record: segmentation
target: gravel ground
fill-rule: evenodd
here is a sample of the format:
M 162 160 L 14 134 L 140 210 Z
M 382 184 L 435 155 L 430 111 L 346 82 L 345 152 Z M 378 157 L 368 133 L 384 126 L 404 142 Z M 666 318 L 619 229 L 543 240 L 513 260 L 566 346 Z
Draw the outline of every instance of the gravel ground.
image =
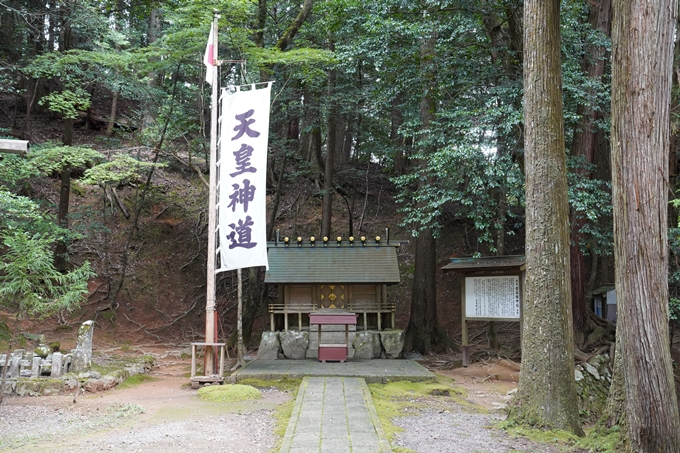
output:
M 394 421 L 395 425 L 405 429 L 402 433 L 398 434 L 392 443 L 393 447 L 405 447 L 420 453 L 432 452 L 443 453 L 497 453 L 516 452 L 539 453 L 556 451 L 549 446 L 536 444 L 525 439 L 514 439 L 502 430 L 494 429 L 493 425 L 506 418 L 501 414 L 484 414 L 471 412 L 460 407 L 449 410 L 440 410 L 426 409 L 420 415 L 399 418 Z
M 159 405 L 154 403 L 110 402 L 110 398 L 90 398 L 75 406 L 64 397 L 26 398 L 9 399 L 0 409 L 0 452 L 67 452 L 71 453 L 102 452 L 152 452 L 175 453 L 194 451 L 215 451 L 239 453 L 266 453 L 276 446 L 278 439 L 274 433 L 275 423 L 272 409 L 257 409 L 263 405 L 277 405 L 288 399 L 289 395 L 273 390 L 265 390 L 263 400 L 237 409 L 228 404 L 203 403 L 193 398 L 188 402 L 182 395 Z M 423 410 L 414 410 L 414 415 L 395 419 L 394 424 L 404 429 L 392 442 L 393 447 L 405 447 L 419 453 L 504 453 L 508 452 L 555 453 L 560 451 L 557 446 L 535 444 L 525 439 L 513 439 L 505 432 L 493 426 L 505 417 L 501 412 L 479 413 L 453 403 L 442 408 L 441 401 Z
M 7 398 L 0 408 L 0 452 L 82 453 L 89 452 L 152 452 L 175 453 L 194 451 L 213 451 L 243 453 L 269 452 L 276 444 L 274 408 L 290 398 L 289 394 L 275 390 L 263 390 L 263 399 L 246 403 L 214 403 L 196 400 L 194 391 L 161 381 L 142 385 L 138 388 L 80 397 L 77 404 L 72 404 L 72 396 L 32 398 Z
M 155 452 L 170 453 L 212 451 L 243 453 L 266 453 L 272 451 L 279 439 L 275 432 L 274 410 L 282 403 L 290 400 L 291 394 L 272 389 L 262 391 L 263 399 L 245 403 L 210 403 L 197 400 L 196 391 L 186 388 L 186 363 L 182 361 L 165 364 L 160 360 L 161 366 L 151 372 L 158 380 L 123 390 L 116 389 L 96 394 L 79 396 L 77 404 L 73 404 L 73 394 L 38 398 L 6 398 L 0 409 L 0 452 L 34 453 L 137 452 Z M 493 425 L 504 418 L 504 413 L 494 410 L 499 404 L 507 402 L 507 393 L 516 384 L 456 375 L 455 380 L 467 389 L 468 398 L 472 403 L 484 406 L 488 411 L 478 411 L 452 401 L 443 403 L 441 398 L 424 405 L 425 409 L 412 409 L 412 415 L 396 419 L 394 423 L 404 429 L 392 442 L 392 448 L 405 447 L 419 453 L 501 453 L 512 452 L 535 453 L 559 453 L 559 446 L 535 444 L 525 439 L 514 439 Z M 472 367 L 460 373 L 470 373 Z

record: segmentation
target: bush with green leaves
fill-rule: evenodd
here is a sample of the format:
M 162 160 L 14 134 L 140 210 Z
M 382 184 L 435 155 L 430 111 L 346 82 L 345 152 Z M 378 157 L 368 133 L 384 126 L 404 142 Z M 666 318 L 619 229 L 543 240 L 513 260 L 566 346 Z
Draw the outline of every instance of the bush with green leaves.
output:
M 77 268 L 66 273 L 60 273 L 55 269 L 51 248 L 55 239 L 39 234 L 31 234 L 27 232 L 16 231 L 3 235 L 2 242 L 5 252 L 0 259 L 0 303 L 13 311 L 18 318 L 26 316 L 44 318 L 60 311 L 71 312 L 79 307 L 88 292 L 87 282 L 96 275 L 88 262 Z

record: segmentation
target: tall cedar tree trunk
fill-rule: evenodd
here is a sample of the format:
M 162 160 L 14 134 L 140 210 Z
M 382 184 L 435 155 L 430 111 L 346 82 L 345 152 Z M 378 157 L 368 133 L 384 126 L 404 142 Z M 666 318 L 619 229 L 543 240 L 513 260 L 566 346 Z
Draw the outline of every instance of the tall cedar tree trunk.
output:
M 319 178 L 321 171 L 321 133 L 319 121 L 320 109 L 319 107 L 318 94 L 306 87 L 303 91 L 304 98 L 303 115 L 300 128 L 303 132 L 300 135 L 299 145 L 300 155 L 304 160 L 310 163 L 310 174 L 319 190 L 321 189 Z
M 68 217 L 70 198 L 71 172 L 71 168 L 67 165 L 60 173 L 60 193 L 58 209 L 58 223 L 61 228 L 68 229 Z M 64 240 L 60 240 L 56 242 L 54 258 L 55 267 L 58 271 L 63 272 L 67 271 L 68 255 L 68 243 Z M 64 134 L 62 143 L 66 146 L 72 146 L 72 140 L 73 120 L 65 117 L 64 122 Z
M 677 1 L 614 0 L 613 5 L 612 50 L 612 93 L 611 116 L 615 281 L 617 293 L 618 319 L 617 325 L 625 391 L 625 408 L 630 446 L 635 452 L 680 452 L 680 422 L 668 338 L 668 254 L 667 229 L 669 114 L 674 27 L 677 11 Z
M 588 303 L 586 291 L 586 267 L 585 258 L 581 248 L 582 239 L 580 232 L 585 223 L 585 218 L 576 218 L 572 212 L 570 221 L 571 233 L 570 257 L 573 323 L 576 341 L 578 345 L 582 344 L 585 337 L 588 317 Z M 595 152 L 599 149 L 596 138 L 595 123 L 603 116 L 592 106 L 579 106 L 578 113 L 581 117 L 580 130 L 575 131 L 572 155 L 577 156 L 582 156 L 587 163 L 594 163 Z M 600 0 L 589 2 L 590 9 L 589 20 L 593 28 L 609 37 L 611 25 L 611 0 Z M 604 59 L 606 50 L 604 46 L 593 46 L 585 56 L 583 68 L 591 79 L 600 79 L 604 76 L 605 63 Z M 578 167 L 577 172 L 582 178 L 590 178 L 588 171 Z
M 569 245 L 568 206 L 561 81 L 560 40 L 560 0 L 526 0 L 524 15 L 524 97 L 526 180 L 526 291 L 522 348 L 522 365 L 516 403 L 512 408 L 509 417 L 519 423 L 542 427 L 546 426 L 567 430 L 583 436 L 578 417 L 578 403 L 574 374 L 573 339 L 569 269 Z
M 328 96 L 330 104 L 327 127 L 328 133 L 326 144 L 326 156 L 324 174 L 324 181 L 322 207 L 322 220 L 321 237 L 330 237 L 331 231 L 333 201 L 335 158 L 337 154 L 337 137 L 338 133 L 337 126 L 337 119 L 338 113 L 337 102 L 333 99 L 335 89 L 336 75 L 335 71 L 331 70 L 328 79 Z
M 415 240 L 415 265 L 411 306 L 409 323 L 405 335 L 405 351 L 417 351 L 424 354 L 429 353 L 438 340 L 438 324 L 436 300 L 436 240 L 431 228 L 427 228 L 419 233 Z M 420 116 L 423 130 L 427 130 L 434 119 L 436 109 L 435 98 L 432 89 L 436 75 L 436 50 L 437 33 L 433 30 L 430 35 L 423 38 L 420 49 L 421 69 L 425 90 L 420 105 Z M 421 161 L 421 166 L 427 164 Z

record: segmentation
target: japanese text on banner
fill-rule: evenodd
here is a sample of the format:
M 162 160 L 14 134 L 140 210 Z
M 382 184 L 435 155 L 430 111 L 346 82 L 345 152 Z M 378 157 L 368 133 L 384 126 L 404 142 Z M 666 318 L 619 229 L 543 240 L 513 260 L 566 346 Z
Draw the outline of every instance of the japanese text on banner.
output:
M 243 90 L 225 94 L 222 99 L 222 115 L 219 160 L 218 202 L 219 264 L 216 272 L 256 266 L 268 266 L 266 250 L 266 174 L 269 116 L 270 83 L 266 88 Z

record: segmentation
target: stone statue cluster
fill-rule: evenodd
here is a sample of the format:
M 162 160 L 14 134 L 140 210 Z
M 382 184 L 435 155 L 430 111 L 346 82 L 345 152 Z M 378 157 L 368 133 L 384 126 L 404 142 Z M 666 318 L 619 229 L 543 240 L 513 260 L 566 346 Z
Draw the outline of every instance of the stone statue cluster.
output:
M 41 344 L 33 350 L 18 349 L 11 353 L 8 362 L 5 354 L 0 354 L 0 374 L 4 371 L 5 362 L 8 368 L 6 377 L 10 379 L 17 378 L 37 378 L 41 377 L 60 378 L 64 374 L 72 372 L 82 372 L 89 371 L 92 352 L 93 321 L 86 321 L 80 326 L 76 348 L 71 353 L 54 352 L 48 344 Z

